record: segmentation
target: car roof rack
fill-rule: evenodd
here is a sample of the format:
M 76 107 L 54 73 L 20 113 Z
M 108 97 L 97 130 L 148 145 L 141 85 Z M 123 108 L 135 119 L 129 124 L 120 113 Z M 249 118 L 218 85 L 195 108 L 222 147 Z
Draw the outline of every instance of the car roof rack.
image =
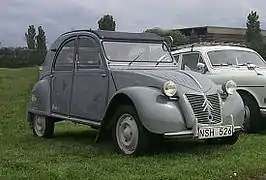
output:
M 226 42 L 196 42 L 194 43 L 186 44 L 173 47 L 171 47 L 172 52 L 173 50 L 177 50 L 187 48 L 191 48 L 192 51 L 194 47 L 210 46 L 219 46 L 217 45 L 222 46 L 220 45 L 225 46 L 234 46 L 243 47 L 247 47 L 244 43 L 240 43 Z

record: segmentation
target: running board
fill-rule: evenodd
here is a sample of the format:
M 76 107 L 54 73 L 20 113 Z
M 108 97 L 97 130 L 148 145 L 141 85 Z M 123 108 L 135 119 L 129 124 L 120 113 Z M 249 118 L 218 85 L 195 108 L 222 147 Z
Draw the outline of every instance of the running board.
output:
M 88 125 L 100 126 L 99 127 L 101 126 L 101 123 L 96 121 L 88 120 L 81 119 L 72 117 L 70 117 L 62 115 L 55 114 L 51 114 L 51 116 L 57 118 L 64 119 L 74 122 L 81 124 Z

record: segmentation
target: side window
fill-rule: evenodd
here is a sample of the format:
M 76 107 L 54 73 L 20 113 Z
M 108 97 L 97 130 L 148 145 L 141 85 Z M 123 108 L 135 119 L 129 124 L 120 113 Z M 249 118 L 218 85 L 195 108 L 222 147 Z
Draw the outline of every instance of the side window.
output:
M 184 54 L 182 60 L 182 69 L 184 69 L 188 68 L 193 71 L 196 71 L 197 69 L 197 65 L 199 57 L 199 53 L 192 53 L 188 54 Z
M 56 59 L 55 66 L 55 67 L 69 65 L 73 65 L 74 60 L 75 58 L 74 53 L 75 47 L 74 49 L 75 45 L 75 41 L 74 39 L 69 41 L 62 47 L 62 48 L 58 54 Z
M 98 47 L 94 39 L 92 38 L 86 37 L 82 37 L 79 39 L 78 48 L 78 58 L 77 60 L 78 66 L 83 67 L 88 67 L 86 68 L 93 67 L 99 67 L 101 63 L 100 52 Z

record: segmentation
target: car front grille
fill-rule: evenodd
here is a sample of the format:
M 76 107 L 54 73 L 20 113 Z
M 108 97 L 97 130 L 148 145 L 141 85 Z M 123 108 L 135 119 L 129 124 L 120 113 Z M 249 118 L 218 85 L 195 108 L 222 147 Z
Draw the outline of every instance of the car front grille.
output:
M 186 96 L 193 110 L 194 114 L 197 119 L 198 123 L 203 124 L 216 124 L 221 122 L 221 114 L 220 99 L 218 94 L 216 94 L 206 95 L 207 100 L 209 101 L 212 107 L 208 113 L 207 107 L 205 111 L 204 112 L 204 107 L 206 106 L 203 106 L 205 99 L 203 95 L 187 94 L 186 95 Z M 211 120 L 209 119 L 211 114 L 212 117 Z

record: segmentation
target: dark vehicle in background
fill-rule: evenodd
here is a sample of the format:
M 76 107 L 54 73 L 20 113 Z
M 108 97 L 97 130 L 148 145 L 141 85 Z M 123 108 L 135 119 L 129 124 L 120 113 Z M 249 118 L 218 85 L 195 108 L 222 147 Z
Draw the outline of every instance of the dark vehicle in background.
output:
M 63 120 L 67 120 L 77 123 L 88 125 L 99 130 L 96 141 L 100 141 L 104 137 L 112 136 L 118 150 L 126 155 L 138 154 L 147 149 L 153 138 L 159 137 L 172 138 L 190 138 L 206 140 L 215 139 L 221 143 L 234 144 L 238 138 L 244 118 L 244 106 L 240 96 L 235 90 L 236 84 L 232 81 L 227 81 L 219 87 L 204 75 L 194 72 L 179 71 L 167 45 L 162 38 L 154 34 L 148 33 L 134 33 L 93 30 L 77 30 L 63 34 L 55 40 L 48 52 L 38 82 L 33 86 L 28 113 L 28 120 L 35 135 L 39 137 L 52 137 L 55 123 Z

